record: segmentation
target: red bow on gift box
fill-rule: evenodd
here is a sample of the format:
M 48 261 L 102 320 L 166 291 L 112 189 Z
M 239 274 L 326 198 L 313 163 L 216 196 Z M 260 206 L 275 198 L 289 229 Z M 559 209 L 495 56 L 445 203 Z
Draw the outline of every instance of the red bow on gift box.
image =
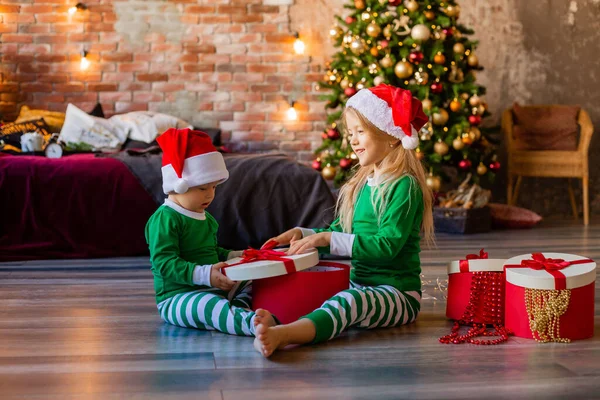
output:
M 488 259 L 488 253 L 483 250 L 485 249 L 481 249 L 479 253 L 480 254 L 469 254 L 467 255 L 465 260 L 460 260 L 459 263 L 459 268 L 461 273 L 464 272 L 470 272 L 469 269 L 469 260 L 478 259 Z
M 278 243 L 271 244 L 269 241 L 263 248 L 259 250 L 251 248 L 243 251 L 242 260 L 237 263 L 228 265 L 227 267 L 222 268 L 223 273 L 226 275 L 225 269 L 235 266 L 263 260 L 268 261 L 279 261 L 283 263 L 287 273 L 290 274 L 296 272 L 295 264 L 293 260 L 287 257 L 285 252 L 272 250 Z
M 559 270 L 561 270 L 572 265 L 589 263 L 594 261 L 590 259 L 587 259 L 568 261 L 561 259 L 546 258 L 542 253 L 532 253 L 532 260 L 523 259 L 519 265 L 505 265 L 503 269 L 514 268 L 530 268 L 536 270 L 545 270 L 555 278 L 555 289 L 559 290 L 566 289 L 566 276 Z

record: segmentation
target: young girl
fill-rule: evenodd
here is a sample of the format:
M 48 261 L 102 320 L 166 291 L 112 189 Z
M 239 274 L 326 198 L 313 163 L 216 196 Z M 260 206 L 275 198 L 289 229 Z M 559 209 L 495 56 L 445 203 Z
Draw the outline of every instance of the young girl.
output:
M 427 121 L 420 102 L 406 90 L 383 84 L 376 87 L 362 90 L 349 99 L 343 117 L 352 148 L 358 158 L 361 167 L 341 190 L 336 209 L 337 218 L 328 229 L 294 228 L 272 239 L 281 244 L 291 244 L 288 254 L 298 254 L 316 246 L 322 251 L 352 258 L 351 288 L 336 295 L 324 303 L 320 308 L 291 324 L 273 326 L 271 314 L 266 310 L 257 310 L 255 319 L 256 329 L 255 348 L 267 358 L 276 350 L 291 344 L 315 343 L 332 339 L 351 326 L 364 328 L 391 327 L 414 322 L 420 309 L 421 290 L 420 273 L 420 234 L 422 230 L 427 243 L 433 240 L 432 194 L 426 185 L 425 172 L 414 151 L 418 144 L 418 131 Z

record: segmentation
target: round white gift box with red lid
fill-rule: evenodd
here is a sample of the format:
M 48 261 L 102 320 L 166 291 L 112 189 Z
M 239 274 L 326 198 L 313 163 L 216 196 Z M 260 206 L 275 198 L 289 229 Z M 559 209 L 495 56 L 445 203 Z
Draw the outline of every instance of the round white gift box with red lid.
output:
M 224 269 L 226 275 L 231 279 L 237 281 L 252 280 L 252 306 L 254 310 L 261 308 L 268 310 L 282 323 L 290 323 L 320 307 L 327 300 L 339 292 L 349 288 L 350 266 L 344 263 L 320 261 L 316 250 L 306 254 L 287 256 L 282 252 L 274 252 L 266 249 L 262 254 L 270 255 L 271 260 L 259 260 L 236 265 L 244 260 L 238 257 L 227 261 L 231 266 Z
M 525 302 L 525 289 L 555 290 L 570 289 L 571 293 L 567 310 L 559 319 L 559 337 L 574 340 L 592 337 L 594 333 L 594 303 L 596 272 L 596 263 L 592 260 L 577 255 L 558 253 L 535 253 L 521 255 L 507 260 L 504 266 L 506 273 L 505 324 L 506 328 L 512 330 L 517 337 L 533 339 L 529 321 L 529 317 Z
M 461 320 L 466 309 L 469 303 L 473 277 L 474 272 L 492 272 L 503 273 L 504 259 L 470 258 L 469 259 L 453 261 L 448 264 L 448 288 L 446 314 L 447 318 L 455 320 Z M 475 323 L 483 323 L 483 304 L 479 303 L 475 313 Z M 504 291 L 504 285 L 500 290 Z M 501 310 L 500 314 L 503 315 Z

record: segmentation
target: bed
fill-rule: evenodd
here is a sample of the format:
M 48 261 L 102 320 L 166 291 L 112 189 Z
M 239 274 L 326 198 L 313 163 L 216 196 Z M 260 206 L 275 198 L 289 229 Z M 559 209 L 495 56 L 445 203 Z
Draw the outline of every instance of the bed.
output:
M 56 258 L 84 258 L 137 256 L 147 254 L 144 231 L 146 220 L 165 199 L 160 190 L 160 154 L 148 154 L 133 156 L 121 151 L 118 155 L 98 157 L 94 154 L 74 154 L 56 160 L 38 156 L 8 155 L 0 153 L 0 205 L 3 212 L 0 227 L 0 261 L 13 261 Z M 294 226 L 325 226 L 332 221 L 334 198 L 319 173 L 281 154 L 259 155 L 225 154 L 225 159 L 231 178 L 219 187 L 216 200 L 208 209 L 220 223 L 219 242 L 222 246 L 237 249 L 259 246 L 264 240 Z

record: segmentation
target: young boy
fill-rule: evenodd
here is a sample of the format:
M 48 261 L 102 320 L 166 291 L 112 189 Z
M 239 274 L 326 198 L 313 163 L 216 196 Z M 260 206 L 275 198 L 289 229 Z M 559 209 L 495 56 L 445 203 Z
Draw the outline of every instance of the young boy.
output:
M 230 334 L 255 336 L 255 323 L 276 325 L 272 317 L 255 321 L 255 313 L 251 311 L 251 287 L 248 281 L 238 287 L 232 301 L 228 301 L 228 293 L 235 284 L 220 271 L 227 265 L 224 261 L 239 256 L 242 252 L 233 252 L 217 246 L 218 223 L 206 210 L 215 197 L 216 186 L 226 181 L 229 175 L 222 156 L 212 144 L 209 136 L 202 132 L 186 129 L 171 128 L 156 139 L 163 152 L 162 172 L 163 180 L 163 191 L 169 196 L 148 221 L 145 232 L 150 251 L 157 305 L 161 317 L 165 322 L 182 327 L 211 330 L 215 329 Z

